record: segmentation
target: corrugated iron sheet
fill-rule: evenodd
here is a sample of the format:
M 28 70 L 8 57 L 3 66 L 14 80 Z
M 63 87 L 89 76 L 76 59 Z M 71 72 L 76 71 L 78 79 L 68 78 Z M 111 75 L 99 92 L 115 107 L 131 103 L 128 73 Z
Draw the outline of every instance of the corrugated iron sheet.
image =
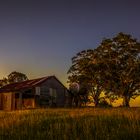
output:
M 39 78 L 37 79 L 29 80 L 17 83 L 9 84 L 1 88 L 0 89 L 0 93 L 5 92 L 18 91 L 19 90 L 31 88 L 36 86 L 47 80 L 49 78 L 53 76 L 49 76 L 47 77 Z

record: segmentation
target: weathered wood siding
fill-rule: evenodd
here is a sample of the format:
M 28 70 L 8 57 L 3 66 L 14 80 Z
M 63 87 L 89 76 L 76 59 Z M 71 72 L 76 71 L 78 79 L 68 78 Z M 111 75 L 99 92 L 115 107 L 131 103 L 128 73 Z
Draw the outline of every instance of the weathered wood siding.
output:
M 46 107 L 62 107 L 67 106 L 68 102 L 68 94 L 67 90 L 63 84 L 58 80 L 54 77 L 51 77 L 40 83 L 34 87 L 29 88 L 24 90 L 25 91 L 21 90 L 13 92 L 4 93 L 0 93 L 0 109 L 4 110 L 8 110 L 25 109 L 29 108 Z
M 0 110 L 2 110 L 2 94 L 0 94 Z
M 15 108 L 15 93 L 11 92 L 7 92 L 9 93 L 1 93 L 0 96 L 0 109 L 3 110 L 14 110 Z
M 5 110 L 12 110 L 12 92 L 8 92 L 10 93 L 3 93 L 2 96 L 2 109 Z
M 30 99 L 23 99 L 23 103 L 22 101 L 23 105 L 23 109 L 35 108 L 35 100 L 32 98 L 28 98 Z
M 13 110 L 15 110 L 15 93 L 12 93 L 12 98 L 11 105 L 12 103 L 11 108 Z
M 52 77 L 53 78 L 48 79 L 47 81 L 42 83 L 39 87 L 40 87 L 40 98 L 44 98 L 45 100 L 45 97 L 47 102 L 47 98 L 48 96 L 49 98 L 50 94 L 54 94 L 53 96 L 55 96 L 55 97 L 56 98 L 52 101 L 56 103 L 56 107 L 63 107 L 65 106 L 67 101 L 66 102 L 67 98 L 67 93 L 68 95 L 67 90 L 57 79 L 56 79 Z M 50 106 L 51 104 L 51 100 L 48 101 L 49 103 Z M 56 93 L 56 97 L 55 95 L 55 91 Z
M 26 99 L 24 95 L 26 93 L 18 93 L 18 95 L 15 99 L 15 109 L 19 109 L 17 110 L 22 109 L 36 108 L 35 107 L 35 99 L 33 97 L 35 96 L 31 97 L 30 95 L 28 98 L 26 94 Z

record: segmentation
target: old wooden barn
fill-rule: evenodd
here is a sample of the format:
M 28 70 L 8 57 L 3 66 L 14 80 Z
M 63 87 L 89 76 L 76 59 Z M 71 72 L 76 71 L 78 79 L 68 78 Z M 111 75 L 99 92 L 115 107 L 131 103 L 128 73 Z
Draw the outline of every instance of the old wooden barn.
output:
M 54 76 L 49 76 L 47 77 L 39 78 L 37 79 L 29 80 L 22 82 L 10 84 L 0 88 L 0 109 L 3 110 L 7 110 L 26 109 L 30 108 L 49 107 L 63 107 L 68 105 L 68 98 L 69 94 L 67 88 Z

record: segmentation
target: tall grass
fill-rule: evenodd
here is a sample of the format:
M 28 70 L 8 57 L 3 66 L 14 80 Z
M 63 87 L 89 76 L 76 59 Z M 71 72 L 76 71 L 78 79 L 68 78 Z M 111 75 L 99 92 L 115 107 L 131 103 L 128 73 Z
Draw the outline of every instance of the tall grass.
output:
M 4 112 L 0 112 L 0 140 L 140 140 L 140 108 L 134 108 L 128 109 L 122 108 L 104 109 L 86 108 L 84 109 L 48 109 L 26 110 L 22 111 Z

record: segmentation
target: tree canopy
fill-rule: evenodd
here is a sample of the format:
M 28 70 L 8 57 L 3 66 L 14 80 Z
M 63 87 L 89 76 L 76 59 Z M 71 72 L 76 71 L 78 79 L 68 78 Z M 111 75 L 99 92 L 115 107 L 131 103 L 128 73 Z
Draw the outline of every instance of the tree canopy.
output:
M 13 71 L 15 72 L 11 72 L 8 76 L 8 79 L 9 83 L 21 82 L 29 79 L 27 77 L 25 74 L 19 72 Z
M 79 84 L 81 88 L 82 87 L 85 87 L 87 92 L 92 96 L 94 100 L 95 106 L 99 106 L 98 105 L 100 99 L 100 95 L 103 89 L 102 86 L 103 83 L 100 78 L 101 75 L 100 70 L 100 66 L 98 65 L 96 65 L 96 54 L 95 50 L 89 50 L 91 49 L 82 51 L 76 55 L 76 56 L 72 58 L 72 65 L 69 70 L 68 72 L 69 76 L 68 78 L 70 83 L 74 83 L 75 82 Z
M 29 79 L 28 78 L 25 74 L 18 72 L 14 71 L 12 72 L 6 77 L 5 77 L 1 80 L 0 81 L 0 87 L 5 86 L 5 85 L 17 82 L 21 82 Z
M 98 53 L 99 58 L 100 60 L 100 64 L 104 66 L 104 70 L 106 71 L 102 77 L 102 78 L 105 82 L 104 87 L 104 89 L 110 91 L 108 92 L 112 92 L 117 95 L 124 98 L 124 103 L 123 101 L 124 106 L 129 106 L 129 102 L 131 98 L 137 98 L 135 97 L 139 96 L 140 82 L 140 43 L 135 39 L 133 39 L 131 35 L 128 35 L 123 33 L 119 33 L 117 36 L 111 39 L 104 39 L 101 44 L 96 50 Z
M 107 94 L 107 97 L 114 97 L 111 99 L 116 99 L 116 97 L 123 97 L 123 105 L 125 106 L 129 106 L 129 102 L 131 98 L 135 98 L 139 96 L 140 84 L 140 43 L 130 35 L 122 33 L 119 33 L 116 37 L 109 39 L 104 39 L 101 43 L 96 49 L 86 50 L 82 51 L 72 58 L 72 65 L 69 70 L 68 72 L 69 76 L 68 78 L 70 83 L 76 82 L 80 85 L 86 85 L 87 88 L 89 93 L 92 94 L 95 104 L 96 105 L 98 105 L 100 99 L 100 95 L 103 90 L 106 96 Z

